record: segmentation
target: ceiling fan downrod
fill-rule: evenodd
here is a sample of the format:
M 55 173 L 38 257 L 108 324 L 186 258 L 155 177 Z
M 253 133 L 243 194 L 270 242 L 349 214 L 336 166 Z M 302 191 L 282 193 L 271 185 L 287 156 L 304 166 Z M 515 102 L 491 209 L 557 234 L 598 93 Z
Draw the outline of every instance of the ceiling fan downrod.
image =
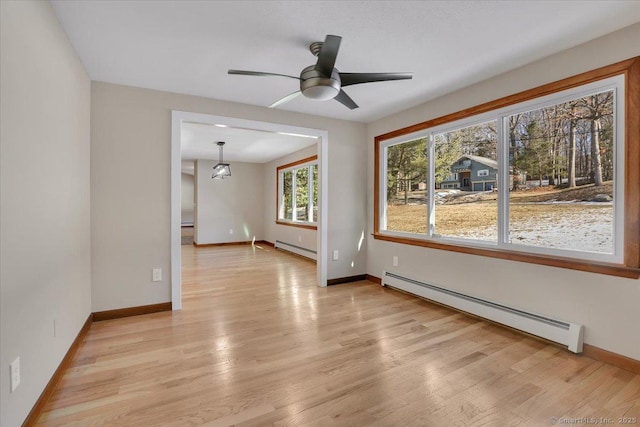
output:
M 322 42 L 314 42 L 310 44 L 309 48 L 312 54 L 316 57 L 318 57 L 324 43 Z

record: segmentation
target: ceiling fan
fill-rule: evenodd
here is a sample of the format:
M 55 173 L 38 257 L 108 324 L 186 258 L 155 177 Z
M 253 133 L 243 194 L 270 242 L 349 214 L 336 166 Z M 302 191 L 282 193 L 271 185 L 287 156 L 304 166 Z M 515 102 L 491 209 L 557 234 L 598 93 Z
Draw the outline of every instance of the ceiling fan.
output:
M 318 58 L 316 64 L 304 68 L 298 77 L 289 75 L 265 72 L 238 70 L 229 69 L 228 74 L 239 75 L 262 76 L 276 76 L 292 78 L 300 81 L 300 89 L 271 104 L 268 108 L 274 108 L 292 100 L 301 94 L 310 99 L 324 101 L 324 100 L 334 99 L 351 109 L 359 108 L 357 104 L 350 98 L 342 88 L 347 86 L 364 83 L 395 80 L 412 79 L 412 73 L 346 73 L 340 72 L 334 67 L 341 42 L 341 36 L 327 35 L 324 42 L 314 42 L 309 47 L 312 54 Z

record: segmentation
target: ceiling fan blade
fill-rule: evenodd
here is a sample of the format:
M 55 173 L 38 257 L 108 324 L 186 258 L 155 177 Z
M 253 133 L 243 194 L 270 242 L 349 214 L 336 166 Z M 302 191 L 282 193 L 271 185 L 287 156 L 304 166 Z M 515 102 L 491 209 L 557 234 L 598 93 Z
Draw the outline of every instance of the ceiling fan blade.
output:
M 275 102 L 268 107 L 269 108 L 275 108 L 294 99 L 300 95 L 301 95 L 301 91 L 296 91 Z
M 332 74 L 341 42 L 341 36 L 327 35 L 320 51 L 316 65 L 314 69 L 328 78 L 330 78 Z
M 347 107 L 352 110 L 358 108 L 359 106 L 341 89 L 337 96 L 334 99 L 341 103 Z
M 293 79 L 300 80 L 300 78 L 298 77 L 287 75 L 275 73 L 261 72 L 256 71 L 234 70 L 230 69 L 229 71 L 228 69 L 228 74 L 234 75 L 238 75 L 261 76 L 277 76 L 293 78 Z
M 341 81 L 341 86 L 343 87 L 356 84 L 383 81 L 390 81 L 395 80 L 412 79 L 412 73 L 339 73 Z

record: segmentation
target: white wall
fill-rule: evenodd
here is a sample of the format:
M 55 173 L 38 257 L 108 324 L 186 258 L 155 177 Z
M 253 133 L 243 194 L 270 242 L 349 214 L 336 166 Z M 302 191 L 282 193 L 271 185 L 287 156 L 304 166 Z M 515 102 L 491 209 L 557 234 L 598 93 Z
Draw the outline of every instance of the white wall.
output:
M 265 235 L 265 240 L 272 243 L 276 243 L 276 240 L 302 247 L 309 250 L 317 251 L 317 231 L 298 227 L 276 224 L 276 215 L 277 167 L 284 165 L 306 158 L 317 155 L 317 145 L 313 145 L 277 159 L 264 165 L 263 187 L 263 191 L 266 196 L 263 215 Z
M 264 195 L 262 190 L 263 168 L 262 164 L 235 162 L 230 163 L 232 176 L 225 179 L 211 179 L 213 167 L 218 161 L 206 160 L 196 160 L 196 199 L 197 221 L 194 240 L 198 244 L 237 242 L 243 242 L 255 240 L 262 240 L 264 233 L 263 228 Z
M 328 130 L 329 135 L 328 152 L 330 193 L 328 203 L 328 250 L 338 249 L 343 255 L 339 261 L 329 263 L 328 279 L 365 273 L 366 257 L 364 250 L 357 251 L 357 244 L 366 224 L 366 165 L 362 160 L 366 155 L 366 128 L 365 124 L 325 118 L 205 98 L 97 82 L 92 82 L 91 103 L 91 137 L 92 251 L 92 309 L 97 311 L 144 305 L 170 301 L 170 281 L 151 282 L 151 269 L 158 266 L 164 270 L 163 279 L 170 278 L 170 189 L 171 109 Z
M 382 269 L 419 278 L 440 286 L 544 315 L 585 325 L 584 342 L 640 361 L 640 309 L 640 281 L 531 264 L 378 241 L 368 236 L 368 273 L 380 277 Z M 640 55 L 640 23 L 625 29 L 472 86 L 368 125 L 368 229 L 373 231 L 373 210 L 374 136 L 492 100 L 635 56 Z M 392 267 L 392 255 L 399 255 L 399 267 Z
M 194 179 L 194 175 L 182 173 L 181 176 L 181 224 L 193 224 L 194 220 L 194 208 L 195 198 Z
M 1 151 L 0 248 L 0 426 L 12 427 L 21 425 L 91 312 L 89 159 L 90 145 L 90 80 L 57 20 L 49 3 L 40 1 L 2 2 L 0 6 L 0 93 Z M 21 385 L 10 394 L 9 365 L 19 355 L 21 362 Z

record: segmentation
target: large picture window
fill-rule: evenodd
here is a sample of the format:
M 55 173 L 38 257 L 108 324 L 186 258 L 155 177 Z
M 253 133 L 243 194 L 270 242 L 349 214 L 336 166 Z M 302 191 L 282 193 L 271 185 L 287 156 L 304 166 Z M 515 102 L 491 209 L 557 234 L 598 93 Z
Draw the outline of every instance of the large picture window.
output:
M 638 58 L 611 66 L 393 132 L 376 138 L 376 156 L 374 238 L 442 249 L 632 277 L 639 276 L 638 223 L 640 198 L 638 149 L 640 133 L 638 121 Z
M 318 197 L 318 172 L 317 155 L 296 162 L 281 166 L 277 168 L 277 223 L 285 225 L 301 226 L 307 228 L 316 228 L 318 209 L 317 211 Z

